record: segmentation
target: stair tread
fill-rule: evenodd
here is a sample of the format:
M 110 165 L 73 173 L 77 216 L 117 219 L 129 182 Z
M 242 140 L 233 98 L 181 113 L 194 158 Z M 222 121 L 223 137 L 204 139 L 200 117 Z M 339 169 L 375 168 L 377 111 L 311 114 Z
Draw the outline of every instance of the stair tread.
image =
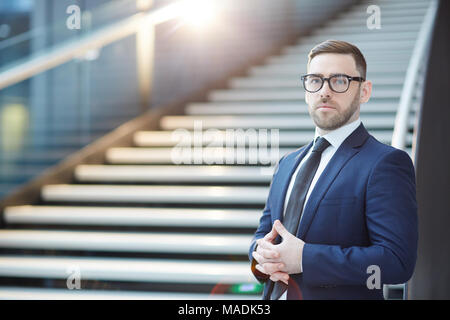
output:
M 155 282 L 190 283 L 255 283 L 256 281 L 249 267 L 248 262 L 229 261 L 225 262 L 211 261 L 166 260 L 162 259 L 142 259 L 138 258 L 128 259 L 124 258 L 60 257 L 36 256 L 20 256 L 2 255 L 0 259 L 0 277 L 50 278 L 59 279 L 67 279 L 67 271 L 74 267 L 79 268 L 83 280 L 135 281 L 142 282 L 146 281 Z
M 225 186 L 176 186 L 144 185 L 76 185 L 61 184 L 59 185 L 47 185 L 42 188 L 41 195 L 45 201 L 78 201 L 111 202 L 115 203 L 123 201 L 137 203 L 163 202 L 178 203 L 222 203 L 245 204 L 264 204 L 269 188 L 256 186 L 248 187 L 235 186 L 231 187 Z
M 312 140 L 313 134 L 308 132 L 304 133 L 288 132 L 279 132 L 279 139 L 276 139 L 272 144 L 270 132 L 268 132 L 267 137 L 262 136 L 251 141 L 237 141 L 234 136 L 227 136 L 227 133 L 223 130 L 218 130 L 213 133 L 207 131 L 201 132 L 205 139 L 199 140 L 195 140 L 195 136 L 199 134 L 192 131 L 186 133 L 187 140 L 183 139 L 186 137 L 179 137 L 172 135 L 173 131 L 149 132 L 137 132 L 134 137 L 134 142 L 137 147 L 167 147 L 171 146 L 184 147 L 194 146 L 197 147 L 201 145 L 209 149 L 213 146 L 225 146 L 228 148 L 236 148 L 246 146 L 250 146 L 253 142 L 261 146 L 266 145 L 278 145 L 282 147 L 291 145 L 300 146 Z
M 129 207 L 124 208 L 116 207 L 62 206 L 38 206 L 27 205 L 23 206 L 14 206 L 5 208 L 4 214 L 5 220 L 8 224 L 20 223 L 55 224 L 93 225 L 106 226 L 161 226 L 184 227 L 221 227 L 244 228 L 253 228 L 257 226 L 257 221 L 261 214 L 261 210 L 247 209 L 213 209 L 197 208 L 193 209 L 187 208 L 163 208 L 153 207 L 149 208 Z
M 289 101 L 271 102 L 260 101 L 256 102 L 250 101 L 231 102 L 225 101 L 223 102 L 214 102 L 192 103 L 188 104 L 186 110 L 187 115 L 201 115 L 218 114 L 229 115 L 245 113 L 247 112 L 252 113 L 258 113 L 259 110 L 262 114 L 267 113 L 277 113 L 281 115 L 284 113 L 290 113 L 309 114 L 308 112 L 306 103 L 302 103 Z M 397 104 L 371 101 L 361 106 L 361 114 L 368 112 L 374 112 L 378 111 L 383 112 L 389 111 L 390 112 L 396 112 L 398 108 Z
M 246 164 L 259 165 L 276 164 L 283 155 L 296 149 L 297 148 L 268 148 L 267 152 L 263 151 L 261 155 L 253 153 L 250 155 L 249 148 L 242 147 L 238 148 L 230 147 L 209 147 L 201 149 L 199 148 L 181 147 L 177 148 L 171 147 L 126 147 L 118 148 L 109 148 L 106 153 L 106 159 L 109 164 L 127 163 L 130 164 L 152 164 L 156 163 L 173 164 L 188 164 L 186 165 L 199 164 L 215 165 L 222 164 Z
M 305 97 L 305 92 L 300 87 L 296 89 L 285 88 L 287 89 L 273 89 L 269 90 L 257 89 L 239 89 L 217 90 L 212 91 L 208 95 L 209 100 L 214 101 L 236 101 L 257 100 L 255 101 L 264 100 L 297 100 L 304 101 Z M 371 93 L 373 99 L 380 98 L 400 98 L 401 90 L 396 88 L 390 89 L 384 88 L 386 89 L 379 89 Z M 294 74 L 298 73 L 300 79 L 300 71 L 294 72 L 290 70 L 288 74 Z M 273 71 L 274 74 L 281 74 L 277 71 Z
M 252 75 L 262 75 L 274 73 L 291 74 L 295 74 L 302 71 L 306 72 L 307 68 L 307 62 L 303 63 L 296 63 L 282 64 L 270 63 L 263 66 L 254 66 L 249 69 L 249 73 Z M 393 71 L 398 72 L 406 72 L 408 65 L 408 61 L 404 61 L 400 63 L 375 63 L 370 65 L 369 73 L 389 73 Z
M 181 137 L 174 136 L 173 131 L 167 130 L 165 131 L 141 131 L 135 133 L 134 140 L 135 145 L 143 147 L 148 146 L 174 146 L 183 143 L 183 145 L 194 145 L 194 131 L 188 131 L 187 134 L 191 137 L 191 141 L 184 142 Z M 305 144 L 312 140 L 314 133 L 312 132 L 304 132 L 280 130 L 279 133 L 279 146 L 294 145 L 300 146 Z M 230 138 L 227 139 L 226 130 L 218 130 L 211 134 L 207 133 L 207 131 L 203 132 L 205 138 L 202 145 L 207 145 L 211 144 L 218 145 L 222 144 L 231 145 L 236 145 L 234 139 Z M 393 130 L 373 130 L 369 133 L 382 142 L 388 144 L 391 142 Z M 407 134 L 408 143 L 412 143 L 412 132 Z M 270 139 L 267 140 L 268 144 L 271 143 Z
M 264 167 L 232 166 L 197 166 L 193 165 L 189 166 L 145 165 L 80 165 L 75 168 L 75 178 L 80 182 L 93 181 L 138 181 L 149 182 L 156 181 L 163 182 L 178 181 L 215 182 L 213 181 L 228 182 L 270 182 L 271 175 L 261 175 L 261 169 L 269 169 Z
M 260 296 L 245 294 L 238 295 L 236 294 L 209 294 L 195 293 L 173 292 L 146 292 L 132 291 L 84 290 L 75 290 L 59 289 L 37 288 L 10 287 L 0 287 L 0 300 L 75 300 L 79 299 L 84 300 L 239 300 L 243 299 L 248 300 L 261 300 Z
M 403 61 L 411 56 L 412 52 L 408 50 L 407 51 L 401 50 L 403 51 L 396 51 L 381 53 L 374 54 L 369 52 L 368 54 L 364 54 L 366 61 L 370 63 L 386 61 L 386 60 L 403 62 Z M 267 59 L 266 62 L 271 63 L 277 62 L 278 63 L 295 63 L 299 61 L 307 60 L 307 52 L 301 52 L 303 53 L 295 52 L 285 52 L 285 51 L 281 54 L 276 56 L 272 56 Z
M 161 128 L 165 130 L 182 128 L 191 129 L 200 129 L 213 128 L 217 129 L 230 128 L 243 128 L 288 129 L 314 129 L 315 125 L 308 115 L 300 115 L 296 117 L 281 115 L 263 115 L 239 116 L 227 115 L 191 116 L 184 115 L 180 116 L 166 116 L 162 118 L 160 122 Z M 383 115 L 365 115 L 361 114 L 361 119 L 367 129 L 378 128 L 394 128 L 395 117 Z M 410 117 L 410 126 L 414 126 L 414 116 Z
M 244 78 L 234 78 L 229 81 L 229 86 L 234 89 L 261 89 L 265 88 L 270 89 L 282 89 L 301 88 L 301 82 L 298 73 L 293 76 L 286 75 L 286 76 L 272 77 L 255 76 Z M 374 76 L 369 74 L 370 80 L 374 83 L 373 87 L 373 91 L 382 90 L 380 87 L 388 85 L 402 87 L 404 80 L 404 76 L 387 77 L 383 76 Z
M 248 245 L 253 237 L 250 235 L 227 235 L 207 234 L 177 233 L 173 232 L 169 233 L 154 232 L 150 233 L 132 232 L 107 232 L 85 231 L 23 230 L 16 229 L 12 230 L 6 229 L 0 230 L 0 248 L 41 249 L 64 250 L 86 250 L 99 251 L 130 252 L 159 252 L 178 253 L 201 254 L 237 254 L 246 255 L 248 252 Z

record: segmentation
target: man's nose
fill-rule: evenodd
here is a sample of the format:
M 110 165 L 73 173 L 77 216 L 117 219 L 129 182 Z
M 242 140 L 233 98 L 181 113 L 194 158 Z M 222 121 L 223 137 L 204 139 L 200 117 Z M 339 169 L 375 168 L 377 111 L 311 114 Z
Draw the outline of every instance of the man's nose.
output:
M 319 93 L 321 97 L 328 97 L 332 95 L 332 91 L 329 85 L 329 83 L 328 81 L 324 81 L 324 83 L 322 87 L 319 91 L 318 93 Z

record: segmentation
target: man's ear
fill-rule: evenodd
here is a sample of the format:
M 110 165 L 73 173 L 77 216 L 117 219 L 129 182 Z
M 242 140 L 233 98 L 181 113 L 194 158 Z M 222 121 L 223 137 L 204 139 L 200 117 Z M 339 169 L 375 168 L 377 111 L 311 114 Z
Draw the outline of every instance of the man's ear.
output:
M 366 80 L 366 81 L 362 83 L 362 86 L 360 92 L 360 104 L 368 102 L 371 96 L 372 88 L 372 83 L 370 80 Z

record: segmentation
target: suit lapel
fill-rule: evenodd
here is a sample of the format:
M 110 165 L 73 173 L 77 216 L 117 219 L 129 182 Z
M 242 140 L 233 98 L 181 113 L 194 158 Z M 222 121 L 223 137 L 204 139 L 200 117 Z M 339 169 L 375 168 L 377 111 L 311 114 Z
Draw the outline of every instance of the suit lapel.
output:
M 313 220 L 320 202 L 342 168 L 355 154 L 359 152 L 359 147 L 365 142 L 369 135 L 362 122 L 359 127 L 351 134 L 344 141 L 333 156 L 322 173 L 309 197 L 308 201 L 305 206 L 301 223 L 297 231 L 297 235 L 300 239 L 304 238 Z

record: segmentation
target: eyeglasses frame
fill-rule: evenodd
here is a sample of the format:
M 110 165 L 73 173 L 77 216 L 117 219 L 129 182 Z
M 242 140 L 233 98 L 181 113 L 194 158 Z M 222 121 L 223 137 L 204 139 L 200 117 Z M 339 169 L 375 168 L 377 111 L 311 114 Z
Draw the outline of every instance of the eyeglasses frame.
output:
M 316 74 L 306 74 L 301 76 L 301 81 L 302 79 L 303 86 L 306 91 L 311 93 L 315 93 L 319 91 L 323 88 L 325 81 L 327 81 L 330 89 L 334 92 L 339 93 L 343 93 L 347 92 L 350 86 L 351 82 L 352 81 L 363 82 L 366 80 L 362 77 L 354 77 L 344 74 L 335 74 L 327 78 L 321 76 Z M 346 77 L 349 81 L 348 86 L 346 90 L 341 92 L 333 89 L 331 84 L 330 83 L 330 79 L 334 77 L 338 77 L 339 76 L 343 77 L 342 76 Z M 315 91 L 310 91 L 306 89 L 305 82 L 307 76 L 315 76 L 319 77 L 322 81 L 320 88 Z

